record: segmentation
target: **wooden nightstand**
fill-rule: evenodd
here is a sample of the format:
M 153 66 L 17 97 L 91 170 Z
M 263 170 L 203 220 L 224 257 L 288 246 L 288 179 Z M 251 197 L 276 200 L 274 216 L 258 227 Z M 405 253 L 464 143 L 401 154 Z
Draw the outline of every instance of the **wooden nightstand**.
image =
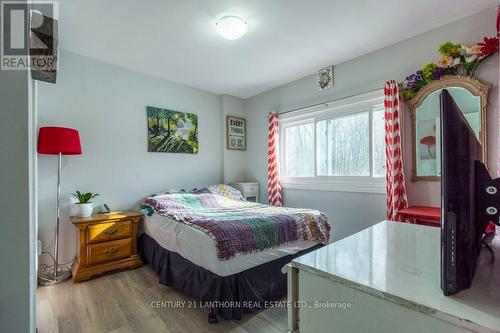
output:
M 78 235 L 77 258 L 73 264 L 72 268 L 73 282 L 78 282 L 90 279 L 92 276 L 116 269 L 134 268 L 143 264 L 137 253 L 137 235 L 138 223 L 142 217 L 142 213 L 134 211 L 119 212 L 104 214 L 95 214 L 90 217 L 83 218 L 79 217 L 72 217 L 71 221 L 76 226 Z

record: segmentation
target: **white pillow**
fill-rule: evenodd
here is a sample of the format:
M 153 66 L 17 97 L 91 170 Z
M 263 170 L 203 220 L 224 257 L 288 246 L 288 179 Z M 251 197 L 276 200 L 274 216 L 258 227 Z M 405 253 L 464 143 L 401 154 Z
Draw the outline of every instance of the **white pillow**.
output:
M 214 185 L 206 187 L 197 191 L 196 193 L 207 193 L 207 192 L 224 196 L 225 197 L 235 200 L 244 201 L 246 201 L 240 191 L 228 185 L 222 184 L 217 184 L 219 185 Z

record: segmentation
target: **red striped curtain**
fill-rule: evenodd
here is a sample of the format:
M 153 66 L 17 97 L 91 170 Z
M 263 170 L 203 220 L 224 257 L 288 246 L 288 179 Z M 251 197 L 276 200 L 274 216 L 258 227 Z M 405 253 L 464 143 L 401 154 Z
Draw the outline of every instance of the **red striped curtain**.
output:
M 405 185 L 405 180 L 403 168 L 402 151 L 401 128 L 403 112 L 400 108 L 400 99 L 398 83 L 393 80 L 386 82 L 384 92 L 385 98 L 384 102 L 385 110 L 385 140 L 386 162 L 387 218 L 392 221 L 399 221 L 399 216 L 398 212 L 403 209 L 408 207 Z
M 269 204 L 273 206 L 282 206 L 283 204 L 282 192 L 280 180 L 279 167 L 279 120 L 278 113 L 269 113 L 268 118 L 268 196 Z

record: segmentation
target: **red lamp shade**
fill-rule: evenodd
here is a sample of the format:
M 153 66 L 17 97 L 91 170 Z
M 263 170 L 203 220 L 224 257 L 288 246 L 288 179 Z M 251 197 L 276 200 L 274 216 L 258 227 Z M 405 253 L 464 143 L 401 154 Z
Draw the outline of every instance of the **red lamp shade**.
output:
M 60 153 L 63 155 L 77 155 L 82 154 L 82 150 L 80 142 L 79 132 L 75 129 L 60 127 L 43 127 L 39 129 L 38 144 L 38 153 L 43 154 L 57 155 Z

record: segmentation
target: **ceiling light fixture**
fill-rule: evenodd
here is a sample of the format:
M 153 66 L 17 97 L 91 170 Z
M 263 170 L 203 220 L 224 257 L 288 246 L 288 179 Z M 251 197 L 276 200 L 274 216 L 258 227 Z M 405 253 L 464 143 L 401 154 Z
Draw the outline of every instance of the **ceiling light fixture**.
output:
M 243 18 L 238 16 L 233 15 L 229 15 L 223 17 L 216 21 L 216 28 L 220 35 L 227 39 L 231 40 L 235 40 L 243 36 L 247 33 L 248 29 L 248 25 L 247 21 Z

